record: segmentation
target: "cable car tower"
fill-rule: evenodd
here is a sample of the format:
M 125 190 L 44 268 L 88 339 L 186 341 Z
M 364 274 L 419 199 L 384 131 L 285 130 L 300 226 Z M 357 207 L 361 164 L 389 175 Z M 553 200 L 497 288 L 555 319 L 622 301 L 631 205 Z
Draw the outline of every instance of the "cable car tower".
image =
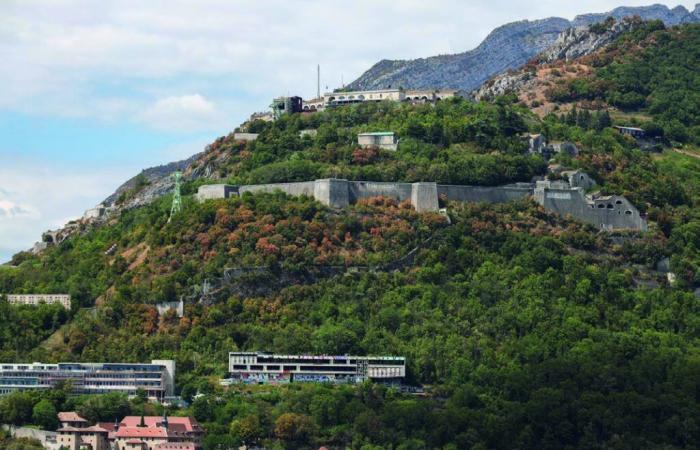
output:
M 170 223 L 174 215 L 181 212 L 181 195 L 180 188 L 181 176 L 182 176 L 180 171 L 176 171 L 171 175 L 174 180 L 174 187 L 172 203 L 170 216 L 167 223 Z

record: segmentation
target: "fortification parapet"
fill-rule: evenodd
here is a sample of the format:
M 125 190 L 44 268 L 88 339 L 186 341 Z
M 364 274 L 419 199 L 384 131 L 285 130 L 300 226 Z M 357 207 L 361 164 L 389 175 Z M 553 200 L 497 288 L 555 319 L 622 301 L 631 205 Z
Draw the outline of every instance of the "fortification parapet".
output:
M 314 190 L 313 197 L 325 205 L 335 208 L 342 208 L 346 207 L 350 204 L 349 197 L 348 181 L 343 179 L 322 179 L 314 181 Z
M 412 183 L 411 202 L 417 212 L 435 212 L 439 209 L 437 189 L 437 184 L 433 182 L 417 182 L 419 183 Z
M 313 181 L 239 186 L 221 184 L 200 186 L 197 197 L 200 201 L 218 198 L 227 198 L 233 195 L 241 195 L 247 192 L 270 192 L 281 191 L 293 196 L 306 195 L 329 207 L 342 208 L 355 203 L 360 199 L 381 196 L 395 199 L 399 202 L 409 200 L 418 212 L 438 211 L 438 199 L 461 202 L 503 203 L 531 196 L 548 211 L 564 216 L 568 215 L 604 230 L 624 229 L 647 230 L 647 223 L 636 208 L 623 196 L 596 197 L 586 196 L 585 189 L 596 183 L 583 172 L 576 171 L 566 174 L 569 180 L 543 180 L 536 183 L 520 183 L 491 187 L 483 186 L 439 185 L 433 182 L 403 183 L 364 181 L 350 181 L 343 179 L 321 179 Z
M 238 195 L 238 187 L 233 185 L 221 184 L 213 184 L 209 185 L 203 185 L 199 187 L 197 192 L 196 197 L 198 201 L 202 201 L 211 199 L 228 198 L 234 195 Z

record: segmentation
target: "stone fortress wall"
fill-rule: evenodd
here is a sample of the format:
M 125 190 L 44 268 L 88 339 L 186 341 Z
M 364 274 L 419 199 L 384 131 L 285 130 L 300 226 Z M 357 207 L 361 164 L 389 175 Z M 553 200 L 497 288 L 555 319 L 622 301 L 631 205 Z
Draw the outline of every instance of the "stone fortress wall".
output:
M 352 181 L 341 179 L 325 179 L 303 182 L 235 186 L 222 184 L 201 186 L 196 196 L 199 201 L 242 195 L 246 192 L 270 192 L 280 191 L 293 196 L 305 195 L 314 198 L 325 205 L 335 208 L 342 208 L 355 203 L 360 199 L 381 196 L 394 199 L 399 202 L 410 201 L 417 212 L 439 211 L 439 200 L 465 202 L 503 203 L 531 196 L 548 211 L 564 216 L 568 215 L 604 230 L 628 229 L 647 230 L 647 223 L 636 208 L 623 196 L 596 197 L 585 194 L 585 189 L 595 185 L 594 181 L 583 172 L 573 171 L 564 174 L 569 181 L 540 181 L 536 183 L 518 183 L 492 187 L 455 185 L 439 185 L 433 182 L 404 183 L 390 182 Z

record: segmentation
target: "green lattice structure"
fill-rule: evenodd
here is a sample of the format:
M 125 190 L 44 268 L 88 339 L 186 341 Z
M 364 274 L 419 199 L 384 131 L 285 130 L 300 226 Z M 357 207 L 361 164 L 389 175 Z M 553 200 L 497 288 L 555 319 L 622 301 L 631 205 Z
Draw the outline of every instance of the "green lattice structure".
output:
M 175 183 L 174 186 L 173 197 L 170 215 L 168 223 L 172 220 L 173 216 L 181 211 L 182 204 L 181 203 L 181 195 L 180 188 L 181 176 L 182 176 L 180 171 L 176 171 L 171 175 L 173 178 Z

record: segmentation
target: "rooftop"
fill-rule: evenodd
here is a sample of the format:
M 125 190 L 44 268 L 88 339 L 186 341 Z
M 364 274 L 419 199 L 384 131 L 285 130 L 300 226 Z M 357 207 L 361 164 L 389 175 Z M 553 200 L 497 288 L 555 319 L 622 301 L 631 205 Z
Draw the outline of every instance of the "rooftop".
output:
M 76 412 L 59 412 L 58 414 L 58 418 L 60 422 L 83 422 L 87 423 L 87 420 L 78 415 Z
M 203 432 L 203 429 L 195 419 L 191 417 L 178 417 L 174 416 L 168 418 L 169 429 L 177 431 L 190 432 Z M 146 428 L 141 427 L 141 429 L 156 428 L 164 429 L 158 426 L 163 420 L 163 416 L 143 416 L 145 425 L 146 423 Z M 137 428 L 141 422 L 141 416 L 126 416 L 120 423 L 120 432 L 122 427 L 132 427 Z
M 363 133 L 359 133 L 358 136 L 392 136 L 396 133 L 392 132 L 367 132 Z

